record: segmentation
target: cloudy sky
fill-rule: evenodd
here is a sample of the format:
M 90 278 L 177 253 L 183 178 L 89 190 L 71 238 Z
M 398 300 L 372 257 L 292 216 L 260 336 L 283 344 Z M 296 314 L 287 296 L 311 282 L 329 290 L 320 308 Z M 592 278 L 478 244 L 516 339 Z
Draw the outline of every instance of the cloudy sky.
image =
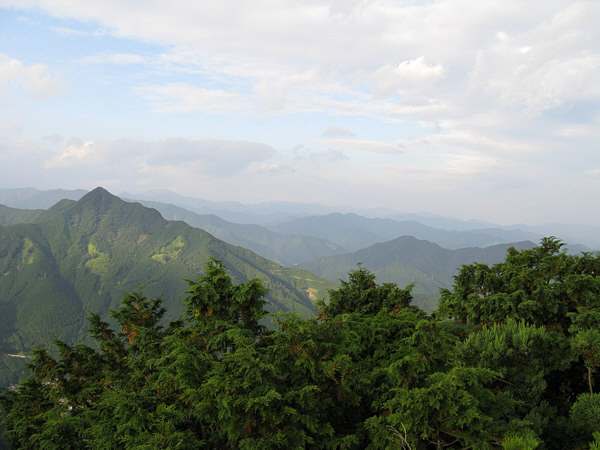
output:
M 367 1 L 266 1 L 0 0 L 0 188 L 24 187 L 73 189 L 103 186 L 115 193 L 169 189 L 183 195 L 213 200 L 235 200 L 247 203 L 275 200 L 385 207 L 404 212 L 429 212 L 463 218 L 484 219 L 503 224 L 557 222 L 599 224 L 600 209 L 600 1 Z

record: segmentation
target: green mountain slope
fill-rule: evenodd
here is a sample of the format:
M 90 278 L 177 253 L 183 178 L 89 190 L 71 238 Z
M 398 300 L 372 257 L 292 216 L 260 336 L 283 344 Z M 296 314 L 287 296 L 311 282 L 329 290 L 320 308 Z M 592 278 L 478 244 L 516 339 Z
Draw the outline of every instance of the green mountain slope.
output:
M 294 311 L 307 316 L 313 314 L 312 299 L 324 297 L 335 284 L 318 278 L 304 270 L 283 267 L 246 249 L 229 245 L 206 232 L 182 222 L 165 220 L 157 211 L 138 204 L 125 202 L 98 187 L 77 201 L 63 201 L 44 213 L 34 224 L 19 224 L 0 228 L 0 353 L 26 353 L 38 344 L 47 345 L 54 336 L 72 343 L 84 338 L 88 311 L 97 311 L 104 315 L 119 304 L 123 293 L 142 287 L 148 296 L 165 296 L 169 320 L 177 318 L 182 310 L 181 300 L 187 287 L 185 279 L 196 279 L 210 255 L 222 260 L 237 283 L 259 277 L 270 290 L 268 309 L 272 311 Z
M 39 210 L 20 209 L 9 207 L 4 205 L 0 205 L 0 225 L 4 226 L 16 224 L 21 223 L 32 223 L 36 221 L 44 212 L 44 210 L 38 209 Z
M 327 256 L 346 253 L 346 249 L 327 240 L 308 236 L 283 234 L 271 231 L 262 226 L 253 224 L 241 224 L 229 222 L 213 214 L 202 215 L 177 206 L 158 202 L 144 201 L 144 205 L 158 210 L 162 216 L 169 220 L 182 220 L 195 227 L 201 228 L 218 238 L 232 244 L 248 248 L 264 257 L 288 266 L 293 265 Z
M 521 249 L 534 247 L 534 243 L 527 241 L 509 244 L 501 244 L 483 248 L 472 247 L 455 250 L 448 250 L 434 243 L 408 236 L 404 236 L 390 241 L 373 245 L 367 248 L 348 254 L 323 258 L 298 266 L 332 281 L 345 280 L 349 271 L 355 268 L 358 262 L 374 273 L 380 282 L 393 282 L 403 286 L 411 283 L 415 285 L 414 290 L 416 302 L 421 296 L 424 302 L 436 298 L 440 288 L 450 288 L 453 277 L 462 265 L 477 262 L 487 264 L 497 263 L 505 258 L 507 249 L 511 246 Z

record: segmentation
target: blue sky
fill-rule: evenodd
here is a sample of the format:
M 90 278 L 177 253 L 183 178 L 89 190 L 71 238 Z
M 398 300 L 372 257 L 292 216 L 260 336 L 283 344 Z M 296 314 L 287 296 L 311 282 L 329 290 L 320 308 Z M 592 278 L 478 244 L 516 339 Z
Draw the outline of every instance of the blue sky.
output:
M 115 193 L 168 189 L 184 195 L 214 200 L 235 200 L 249 203 L 277 200 L 384 207 L 404 212 L 428 212 L 468 219 L 477 218 L 505 224 L 557 222 L 597 224 L 600 218 L 600 37 L 600 3 L 571 1 L 494 2 L 452 1 L 281 1 L 277 2 L 123 1 L 0 0 L 0 187 L 83 188 L 103 186 Z

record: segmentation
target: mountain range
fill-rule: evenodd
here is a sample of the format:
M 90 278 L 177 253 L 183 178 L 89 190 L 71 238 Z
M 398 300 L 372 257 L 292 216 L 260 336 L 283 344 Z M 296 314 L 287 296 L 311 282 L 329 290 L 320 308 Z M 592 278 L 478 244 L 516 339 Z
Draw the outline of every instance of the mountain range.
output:
M 211 256 L 222 261 L 236 283 L 259 277 L 269 290 L 267 309 L 274 311 L 294 311 L 305 316 L 314 315 L 313 300 L 326 296 L 327 290 L 337 285 L 319 278 L 301 269 L 285 267 L 264 258 L 247 249 L 226 243 L 204 231 L 180 221 L 167 221 L 156 210 L 125 201 L 98 187 L 76 201 L 63 199 L 47 210 L 24 211 L 11 208 L 0 208 L 0 223 L 13 225 L 0 227 L 0 350 L 4 360 L 0 365 L 9 366 L 6 355 L 26 353 L 38 345 L 47 345 L 55 336 L 70 343 L 85 340 L 88 313 L 94 311 L 106 317 L 109 309 L 117 307 L 124 293 L 141 288 L 148 297 L 164 296 L 168 320 L 178 318 L 183 307 L 181 300 L 187 287 L 186 279 L 194 279 L 202 272 L 203 266 Z M 31 223 L 14 223 L 20 220 Z
M 155 200 L 123 200 L 103 189 L 40 191 L 29 189 L 0 189 L 0 227 L 0 384 L 19 370 L 23 361 L 5 355 L 26 353 L 37 345 L 47 345 L 55 336 L 72 343 L 85 339 L 85 316 L 92 310 L 106 316 L 108 310 L 118 305 L 123 293 L 143 287 L 146 296 L 165 296 L 169 320 L 178 317 L 188 279 L 196 278 L 210 255 L 222 260 L 236 283 L 259 277 L 270 290 L 268 308 L 272 311 L 295 311 L 305 316 L 314 314 L 313 300 L 323 298 L 359 264 L 375 273 L 379 282 L 393 282 L 402 286 L 413 283 L 414 303 L 427 310 L 436 308 L 440 288 L 449 288 L 460 266 L 474 262 L 492 264 L 503 260 L 508 247 L 529 248 L 541 238 L 540 230 L 574 242 L 594 243 L 600 229 L 592 226 L 562 225 L 502 227 L 483 222 L 373 210 L 389 217 L 366 217 L 351 211 L 331 212 L 326 206 L 315 204 L 268 203 L 248 206 L 235 202 L 210 202 L 159 191 Z M 251 223 L 234 223 L 217 214 L 224 211 L 226 217 L 242 216 Z M 574 253 L 590 249 L 586 246 L 569 243 L 569 250 Z M 166 203 L 158 200 L 176 200 L 178 204 Z
M 444 247 L 453 249 L 472 246 L 483 246 L 527 240 L 538 241 L 545 236 L 555 236 L 569 244 L 569 250 L 573 253 L 600 249 L 600 227 L 595 225 L 561 224 L 548 224 L 528 225 L 524 224 L 500 225 L 480 220 L 464 220 L 427 213 L 403 213 L 383 208 L 355 208 L 347 205 L 331 206 L 314 203 L 268 202 L 249 205 L 230 201 L 209 201 L 198 198 L 182 196 L 166 190 L 155 190 L 143 193 L 120 193 L 121 198 L 144 203 L 149 202 L 178 207 L 200 215 L 214 215 L 229 223 L 260 225 L 278 233 L 322 238 L 344 248 L 344 252 L 351 252 L 375 243 L 390 240 L 403 235 L 410 235 L 435 242 Z M 87 192 L 81 189 L 71 190 L 56 189 L 43 191 L 31 188 L 0 189 L 0 204 L 15 208 L 48 208 L 63 198 L 77 200 Z M 367 231 L 373 239 L 362 239 L 358 237 L 351 237 L 350 241 L 356 241 L 358 246 L 345 247 L 330 236 L 323 238 L 322 227 L 314 225 L 319 221 L 326 226 L 328 222 L 340 221 L 344 228 L 355 229 L 357 233 Z M 414 231 L 419 225 L 426 228 Z M 312 233 L 317 228 L 317 234 Z
M 450 288 L 455 274 L 461 266 L 475 262 L 489 265 L 504 261 L 508 247 L 514 247 L 520 250 L 535 247 L 535 243 L 528 241 L 506 244 L 499 244 L 483 248 L 473 247 L 452 250 L 443 248 L 437 244 L 410 236 L 402 236 L 390 241 L 379 243 L 352 253 L 327 257 L 298 265 L 328 280 L 347 280 L 347 274 L 359 264 L 367 268 L 375 274 L 379 282 L 393 282 L 402 286 L 414 283 L 413 292 L 419 294 L 437 294 L 440 288 Z
M 267 258 L 284 265 L 290 266 L 327 256 L 346 253 L 346 249 L 325 239 L 301 234 L 282 234 L 256 224 L 244 224 L 229 222 L 213 214 L 199 214 L 171 204 L 149 201 L 140 201 L 143 205 L 154 208 L 160 212 L 162 216 L 169 220 L 181 220 L 191 225 L 205 230 L 216 237 L 229 243 L 247 248 Z
M 287 234 L 305 234 L 328 240 L 345 248 L 349 251 L 355 251 L 369 246 L 379 242 L 384 242 L 405 235 L 434 242 L 448 249 L 455 249 L 474 246 L 480 247 L 524 240 L 537 240 L 539 236 L 533 233 L 514 230 L 509 232 L 499 229 L 469 230 L 465 231 L 445 230 L 430 227 L 415 221 L 398 221 L 387 218 L 369 218 L 350 213 L 345 214 L 333 213 L 323 216 L 312 216 L 288 220 L 280 223 L 266 226 L 271 230 Z

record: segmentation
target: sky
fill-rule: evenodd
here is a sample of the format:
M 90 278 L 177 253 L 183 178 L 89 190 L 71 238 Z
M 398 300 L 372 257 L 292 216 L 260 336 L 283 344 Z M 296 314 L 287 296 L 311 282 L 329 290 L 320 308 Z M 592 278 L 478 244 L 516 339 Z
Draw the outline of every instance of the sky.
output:
M 460 0 L 402 1 L 301 1 L 93 0 L 0 0 L 0 188 L 76 189 L 102 186 L 114 193 L 139 193 L 162 189 L 209 200 L 231 200 L 243 202 L 286 201 L 387 208 L 401 212 L 422 212 L 505 224 L 578 223 L 595 225 L 600 220 L 600 1 L 464 1 Z

